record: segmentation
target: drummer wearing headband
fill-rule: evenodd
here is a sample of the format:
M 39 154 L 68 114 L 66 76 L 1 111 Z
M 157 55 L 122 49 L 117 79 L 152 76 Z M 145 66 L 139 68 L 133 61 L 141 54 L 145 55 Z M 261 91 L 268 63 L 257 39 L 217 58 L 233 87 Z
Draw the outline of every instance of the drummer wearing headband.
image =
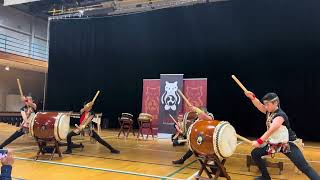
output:
M 91 102 L 87 103 L 86 102 L 84 106 L 80 111 L 80 115 L 81 113 L 80 120 L 80 126 L 68 133 L 67 138 L 67 150 L 62 153 L 65 154 L 71 154 L 72 152 L 72 148 L 82 148 L 84 147 L 81 142 L 80 144 L 75 144 L 73 143 L 71 138 L 74 136 L 78 136 L 79 135 L 85 131 L 85 129 L 89 129 L 89 134 L 91 137 L 110 150 L 111 153 L 119 154 L 120 152 L 121 151 L 117 150 L 114 148 L 108 143 L 101 138 L 95 131 L 93 127 L 92 120 L 94 118 L 95 114 L 92 110 L 93 103 Z
M 192 111 L 199 113 L 198 114 L 198 119 L 207 120 L 213 120 L 214 118 L 213 114 L 208 112 L 206 108 L 199 109 L 199 108 L 193 106 L 191 107 Z M 193 155 L 193 153 L 190 149 L 179 159 L 171 162 L 174 164 L 182 164 Z
M 33 101 L 32 97 L 30 96 L 25 96 L 21 97 L 21 99 L 22 103 L 23 102 L 25 106 L 23 106 L 20 110 L 20 111 L 23 121 L 21 124 L 21 127 L 6 140 L 0 145 L 0 149 L 4 148 L 6 146 L 15 140 L 23 135 L 28 133 L 29 131 L 29 121 L 28 119 L 32 113 L 36 113 L 37 106 Z
M 320 178 L 316 171 L 308 164 L 300 150 L 293 142 L 297 139 L 295 132 L 291 129 L 288 117 L 284 111 L 280 107 L 280 101 L 278 96 L 274 93 L 267 93 L 262 99 L 263 103 L 261 103 L 251 91 L 246 91 L 246 96 L 251 99 L 252 102 L 257 109 L 263 113 L 267 115 L 267 130 L 260 138 L 255 141 L 253 141 L 252 146 L 255 147 L 251 153 L 253 159 L 256 163 L 262 174 L 262 176 L 256 177 L 255 180 L 271 180 L 270 176 L 267 170 L 265 162 L 263 161 L 261 157 L 270 154 L 272 155 L 278 152 L 284 153 L 298 168 L 300 170 L 312 180 L 319 180 Z M 275 143 L 270 140 L 279 138 L 284 134 L 290 137 L 286 137 L 287 141 Z M 279 128 L 284 129 L 284 133 L 279 132 Z

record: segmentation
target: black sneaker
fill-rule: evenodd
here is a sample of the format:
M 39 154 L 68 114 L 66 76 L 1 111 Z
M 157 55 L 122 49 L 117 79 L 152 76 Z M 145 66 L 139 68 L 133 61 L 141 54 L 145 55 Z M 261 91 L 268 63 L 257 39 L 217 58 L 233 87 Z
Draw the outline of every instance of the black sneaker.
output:
M 172 161 L 173 164 L 184 164 L 184 160 L 182 159 L 178 159 L 180 160 Z
M 113 149 L 112 148 L 111 153 L 116 154 L 120 154 L 120 151 L 115 149 Z
M 255 180 L 271 180 L 271 178 L 269 177 L 258 176 L 253 179 Z
M 72 152 L 72 150 L 68 150 L 68 149 L 64 151 L 63 154 L 71 154 Z

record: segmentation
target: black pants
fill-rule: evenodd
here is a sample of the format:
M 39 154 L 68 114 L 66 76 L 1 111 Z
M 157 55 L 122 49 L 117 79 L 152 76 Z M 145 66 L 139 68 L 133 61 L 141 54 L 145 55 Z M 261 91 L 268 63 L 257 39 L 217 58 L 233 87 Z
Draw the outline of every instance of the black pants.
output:
M 291 152 L 285 154 L 295 165 L 295 166 L 312 180 L 320 180 L 320 178 L 316 171 L 311 167 L 305 159 L 299 148 L 293 143 L 289 142 L 290 146 L 290 150 Z M 266 179 L 270 179 L 269 173 L 268 173 L 265 162 L 261 157 L 266 155 L 268 154 L 266 150 L 268 146 L 266 146 L 262 148 L 256 148 L 252 150 L 251 154 L 253 159 L 257 165 L 261 172 L 263 177 Z
M 73 144 L 71 139 L 73 136 L 77 136 L 81 134 L 79 132 L 78 134 L 72 131 L 68 133 L 67 138 L 67 148 L 68 150 L 72 150 L 72 148 L 78 148 L 82 146 L 78 144 Z M 94 130 L 91 131 L 93 132 L 89 135 L 101 144 L 108 148 L 108 149 L 113 150 L 114 150 L 114 148 L 100 137 Z
M 15 140 L 23 135 L 27 132 L 27 130 L 23 128 L 21 128 L 14 133 L 0 145 L 0 149 L 4 148 L 6 146 Z
M 185 161 L 190 158 L 193 154 L 194 153 L 190 150 L 189 150 L 180 158 L 184 161 Z

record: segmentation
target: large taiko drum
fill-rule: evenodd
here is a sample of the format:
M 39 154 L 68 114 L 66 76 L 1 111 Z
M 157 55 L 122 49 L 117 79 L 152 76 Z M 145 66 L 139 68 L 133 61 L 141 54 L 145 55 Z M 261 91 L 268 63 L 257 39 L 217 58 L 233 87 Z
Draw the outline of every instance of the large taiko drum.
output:
M 36 138 L 46 140 L 50 140 L 54 139 L 58 141 L 60 141 L 66 138 L 69 131 L 70 115 L 69 113 L 49 112 L 39 112 L 31 119 L 30 120 L 30 125 L 29 127 L 31 135 Z
M 237 141 L 236 132 L 233 126 L 229 123 L 225 121 L 211 120 L 199 120 L 190 126 L 188 133 L 188 137 L 187 135 L 189 147 L 193 152 L 199 156 L 206 157 L 211 157 L 215 155 L 219 157 L 217 158 L 224 159 L 231 156 L 235 151 L 237 145 Z

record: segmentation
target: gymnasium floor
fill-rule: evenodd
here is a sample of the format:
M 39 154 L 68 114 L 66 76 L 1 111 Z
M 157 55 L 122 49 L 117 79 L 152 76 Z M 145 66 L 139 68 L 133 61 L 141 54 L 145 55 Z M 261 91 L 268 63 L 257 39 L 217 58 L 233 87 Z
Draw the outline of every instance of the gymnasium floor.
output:
M 187 146 L 181 147 L 172 147 L 170 140 L 153 140 L 149 137 L 148 141 L 138 140 L 131 135 L 126 139 L 122 137 L 117 138 L 117 131 L 101 131 L 102 138 L 106 140 L 115 147 L 121 151 L 121 154 L 111 154 L 108 150 L 98 143 L 91 143 L 88 136 L 84 137 L 75 137 L 75 142 L 83 142 L 85 146 L 83 152 L 79 149 L 74 150 L 72 155 L 63 155 L 63 159 L 56 156 L 51 162 L 45 159 L 36 161 L 33 159 L 37 151 L 37 147 L 34 141 L 31 137 L 27 136 L 22 137 L 7 147 L 15 149 L 15 161 L 12 176 L 16 179 L 50 180 L 65 179 L 115 179 L 119 180 L 138 179 L 192 179 L 193 175 L 199 170 L 199 164 L 194 157 L 191 158 L 182 165 L 172 165 L 171 161 L 177 159 L 187 150 Z M 228 172 L 232 179 L 239 180 L 253 179 L 254 176 L 258 174 L 256 168 L 252 167 L 249 173 L 246 167 L 246 155 L 250 153 L 251 147 L 243 143 L 238 146 L 237 150 L 233 156 L 227 160 L 226 167 Z M 307 176 L 294 174 L 293 165 L 285 156 L 277 155 L 276 160 L 281 160 L 285 162 L 285 169 L 282 175 L 278 175 L 278 170 L 274 169 L 269 169 L 273 179 L 283 179 L 302 180 L 307 179 Z M 316 170 L 320 173 L 320 143 L 305 142 L 306 147 L 304 152 L 307 159 Z M 0 139 L 1 141 L 15 131 L 17 127 L 2 123 L 0 125 Z M 65 150 L 65 146 L 60 149 Z

